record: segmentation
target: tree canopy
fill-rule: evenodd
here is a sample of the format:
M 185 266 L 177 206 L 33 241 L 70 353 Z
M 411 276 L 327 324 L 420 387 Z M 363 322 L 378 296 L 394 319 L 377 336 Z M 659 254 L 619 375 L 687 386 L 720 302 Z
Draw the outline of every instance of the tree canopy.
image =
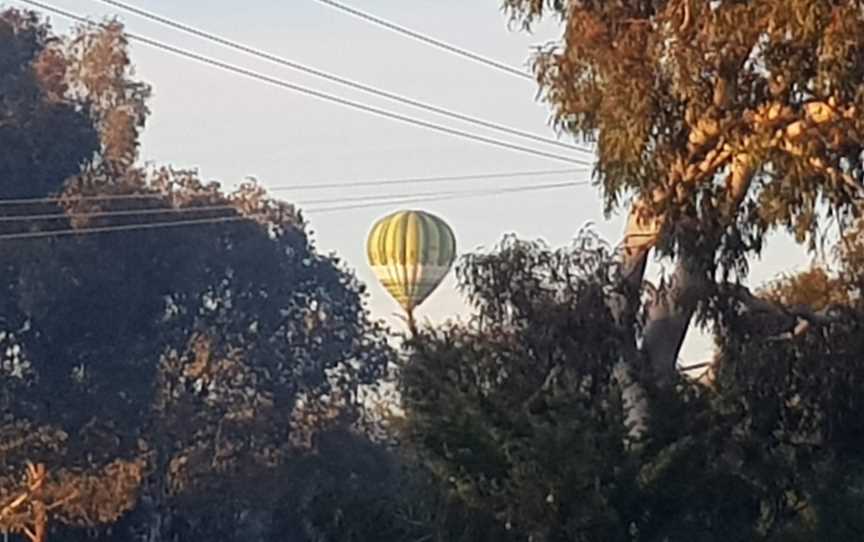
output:
M 400 354 L 389 348 L 387 331 L 365 309 L 363 284 L 335 257 L 318 253 L 300 211 L 249 182 L 230 192 L 182 167 L 139 165 L 139 139 L 148 119 L 149 86 L 135 78 L 122 26 L 113 20 L 58 36 L 34 14 L 13 10 L 0 12 L 0 205 L 0 465 L 0 530 L 34 542 L 153 542 L 194 540 L 404 542 L 678 542 L 847 540 L 861 536 L 864 480 L 862 406 L 864 339 L 864 222 L 860 221 L 863 15 L 850 1 L 764 0 L 749 2 L 504 0 L 511 19 L 529 28 L 542 16 L 561 21 L 563 39 L 537 53 L 537 80 L 560 129 L 598 144 L 597 176 L 610 211 L 628 201 L 631 215 L 620 252 L 584 230 L 572 245 L 556 249 L 508 235 L 493 251 L 463 255 L 456 278 L 476 313 L 471 320 L 413 329 Z M 832 222 L 841 226 L 831 259 L 752 291 L 740 283 L 766 232 L 784 227 L 815 248 Z M 716 351 L 707 377 L 694 382 L 675 371 L 680 345 L 695 313 L 714 326 Z M 366 391 L 395 380 L 401 400 L 394 415 L 371 421 Z M 677 266 L 669 282 L 651 285 L 643 277 L 647 256 L 654 249 Z
M 857 216 L 862 186 L 862 54 L 864 22 L 856 2 L 822 2 L 809 0 L 705 1 L 690 0 L 622 2 L 505 0 L 504 5 L 513 20 L 529 28 L 541 17 L 556 17 L 563 27 L 562 39 L 538 52 L 535 65 L 543 97 L 552 105 L 559 128 L 597 143 L 596 175 L 610 210 L 629 200 L 631 219 L 624 237 L 630 281 L 639 284 L 650 249 L 675 259 L 674 283 L 652 304 L 643 350 L 661 379 L 674 373 L 680 347 L 695 311 L 713 306 L 709 300 L 718 294 L 715 284 L 746 275 L 749 256 L 760 253 L 766 232 L 782 227 L 815 247 L 833 222 L 845 231 Z
M 824 2 L 805 0 L 716 1 L 547 2 L 531 0 L 505 0 L 511 15 L 528 26 L 540 16 L 557 16 L 563 20 L 564 38 L 540 53 L 536 60 L 538 79 L 561 127 L 597 142 L 598 176 L 610 205 L 630 191 L 671 215 L 667 226 L 674 231 L 691 223 L 706 236 L 717 224 L 735 226 L 735 234 L 758 234 L 775 225 L 787 226 L 801 235 L 816 233 L 819 199 L 830 204 L 827 212 L 847 218 L 859 197 L 863 171 L 860 167 L 862 107 L 860 84 L 864 70 L 860 53 L 864 47 L 864 25 L 856 1 Z
M 481 311 L 475 323 L 428 330 L 418 337 L 402 378 L 407 435 L 422 461 L 468 509 L 491 513 L 512 540 L 558 541 L 833 540 L 852 536 L 861 528 L 859 484 L 862 469 L 856 451 L 864 443 L 860 420 L 864 308 L 856 297 L 830 307 L 844 317 L 814 324 L 818 329 L 788 338 L 764 336 L 750 320 L 756 315 L 731 307 L 723 313 L 716 372 L 709 386 L 678 378 L 672 390 L 646 382 L 651 425 L 637 440 L 631 435 L 622 380 L 615 378 L 615 362 L 634 330 L 617 322 L 604 300 L 621 284 L 611 253 L 587 234 L 574 246 L 556 250 L 510 238 L 494 253 L 466 257 L 460 270 L 463 285 Z M 772 287 L 759 301 L 772 305 L 791 281 L 811 282 L 812 270 Z M 839 284 L 854 288 L 848 274 Z
M 262 507 L 283 490 L 262 484 L 230 485 L 236 477 L 263 479 L 297 453 L 305 412 L 326 405 L 333 422 L 347 428 L 359 418 L 360 387 L 380 380 L 390 359 L 380 326 L 372 322 L 364 306 L 362 285 L 334 257 L 319 255 L 306 233 L 303 218 L 292 206 L 269 198 L 259 187 L 247 184 L 228 195 L 217 184 L 200 182 L 196 173 L 167 167 L 144 169 L 136 165 L 139 131 L 145 123 L 148 86 L 134 80 L 120 26 L 79 28 L 71 38 L 57 38 L 37 17 L 10 9 L 0 17 L 3 94 L 0 133 L 8 144 L 0 176 L 2 214 L 0 283 L 5 294 L 0 305 L 3 350 L 0 397 L 0 527 L 43 541 L 46 516 L 72 526 L 93 527 L 112 523 L 131 510 L 152 510 L 142 520 L 146 529 L 156 528 L 153 517 L 169 518 L 177 507 L 194 513 L 196 501 L 210 500 L 230 487 L 230 502 Z M 209 220 L 214 222 L 172 227 L 171 222 Z M 100 232 L 122 225 L 132 230 Z
M 535 60 L 538 83 L 560 130 L 597 144 L 596 176 L 610 212 L 627 202 L 631 211 L 616 274 L 553 270 L 537 262 L 587 261 L 586 250 L 607 268 L 614 260 L 600 248 L 581 245 L 561 255 L 541 247 L 507 244 L 486 258 L 464 260 L 462 282 L 481 308 L 475 325 L 431 331 L 419 340 L 403 379 L 410 434 L 425 460 L 466 504 L 492 512 L 517 540 L 832 540 L 856 536 L 860 466 L 848 452 L 861 444 L 857 418 L 862 321 L 859 216 L 862 186 L 861 93 L 864 20 L 857 3 L 798 0 L 625 2 L 504 0 L 511 20 L 529 29 L 541 18 L 555 18 L 562 24 L 562 39 L 540 49 Z M 783 279 L 755 294 L 741 285 L 751 256 L 761 253 L 766 233 L 782 227 L 815 250 L 832 224 L 838 225 L 838 270 L 821 267 Z M 697 309 L 703 322 L 712 321 L 718 348 L 706 386 L 684 380 L 676 369 L 682 341 Z M 652 249 L 676 267 L 669 280 L 654 286 L 643 282 L 646 261 Z M 591 371 L 594 359 L 603 359 L 600 380 L 580 387 L 561 375 Z M 525 412 L 521 396 L 536 389 L 546 409 Z M 564 368 L 552 373 L 543 372 L 552 359 Z M 582 408 L 550 409 L 573 401 Z M 553 456 L 563 442 L 567 453 Z

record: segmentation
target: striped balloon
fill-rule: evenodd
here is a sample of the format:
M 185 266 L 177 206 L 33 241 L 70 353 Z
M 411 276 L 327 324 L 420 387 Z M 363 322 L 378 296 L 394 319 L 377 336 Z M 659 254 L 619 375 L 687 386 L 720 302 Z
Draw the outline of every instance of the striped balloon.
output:
M 367 249 L 369 262 L 377 277 L 384 287 L 403 308 L 411 319 L 414 309 L 422 303 L 435 289 L 449 271 L 455 258 L 456 246 L 454 234 L 448 225 L 438 217 L 423 211 L 401 211 L 389 215 L 377 221 L 372 228 L 368 238 Z

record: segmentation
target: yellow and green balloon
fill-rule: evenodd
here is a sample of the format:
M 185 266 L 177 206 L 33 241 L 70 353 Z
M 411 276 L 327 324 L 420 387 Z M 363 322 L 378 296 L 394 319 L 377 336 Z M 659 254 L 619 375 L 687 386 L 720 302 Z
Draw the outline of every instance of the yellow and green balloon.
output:
M 377 221 L 373 226 L 368 237 L 367 252 L 370 265 L 383 286 L 408 314 L 409 324 L 413 326 L 413 312 L 438 286 L 450 270 L 456 255 L 455 237 L 450 227 L 440 218 L 427 212 L 410 210 L 395 212 Z

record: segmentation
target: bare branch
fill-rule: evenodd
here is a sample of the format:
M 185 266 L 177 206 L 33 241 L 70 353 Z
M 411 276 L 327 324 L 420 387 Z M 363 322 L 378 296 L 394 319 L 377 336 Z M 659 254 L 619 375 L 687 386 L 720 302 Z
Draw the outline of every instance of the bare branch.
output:
M 783 330 L 778 333 L 774 333 L 764 339 L 771 342 L 789 340 L 802 336 L 817 326 L 822 326 L 844 321 L 846 315 L 841 311 L 844 307 L 836 305 L 830 305 L 819 311 L 815 311 L 804 305 L 786 306 L 776 301 L 770 300 L 755 296 L 749 289 L 740 285 L 726 285 L 728 290 L 742 306 L 746 313 L 764 318 L 759 322 L 764 331 L 772 331 Z M 772 325 L 765 325 L 765 318 L 769 319 Z
M 29 493 L 23 493 L 14 499 L 7 505 L 0 509 L 0 519 L 1 519 L 14 512 L 20 505 L 24 503 L 29 495 Z
M 71 492 L 65 497 L 59 500 L 54 502 L 46 507 L 46 511 L 50 511 L 60 507 L 77 498 L 81 495 L 76 489 Z

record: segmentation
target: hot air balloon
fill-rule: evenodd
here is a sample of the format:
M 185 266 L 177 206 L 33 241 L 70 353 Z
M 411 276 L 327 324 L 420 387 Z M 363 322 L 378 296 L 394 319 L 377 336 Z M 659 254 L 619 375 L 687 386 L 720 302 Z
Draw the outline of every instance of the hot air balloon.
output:
M 406 312 L 409 326 L 414 332 L 414 311 L 437 287 L 449 271 L 455 258 L 456 250 L 455 238 L 451 229 L 442 219 L 427 212 L 411 210 L 395 212 L 377 221 L 373 226 L 368 237 L 367 248 L 369 262 L 377 277 L 384 287 Z

